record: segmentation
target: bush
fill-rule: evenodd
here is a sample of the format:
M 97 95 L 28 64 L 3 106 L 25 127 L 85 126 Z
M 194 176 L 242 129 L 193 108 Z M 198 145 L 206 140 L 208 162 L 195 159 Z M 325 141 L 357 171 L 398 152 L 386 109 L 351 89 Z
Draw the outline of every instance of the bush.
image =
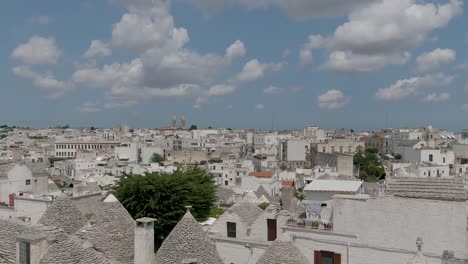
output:
M 265 210 L 269 205 L 269 203 L 262 203 L 257 206 L 263 210 Z

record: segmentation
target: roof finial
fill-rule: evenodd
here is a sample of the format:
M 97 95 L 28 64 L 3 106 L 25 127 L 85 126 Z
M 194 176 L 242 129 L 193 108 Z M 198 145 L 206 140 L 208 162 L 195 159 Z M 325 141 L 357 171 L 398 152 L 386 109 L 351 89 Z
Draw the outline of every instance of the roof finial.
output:
M 188 205 L 184 207 L 186 208 L 188 213 L 190 213 L 192 208 L 192 206 L 191 205 Z
M 417 249 L 418 247 L 418 252 L 421 252 L 422 251 L 423 241 L 421 237 L 418 237 L 416 241 Z

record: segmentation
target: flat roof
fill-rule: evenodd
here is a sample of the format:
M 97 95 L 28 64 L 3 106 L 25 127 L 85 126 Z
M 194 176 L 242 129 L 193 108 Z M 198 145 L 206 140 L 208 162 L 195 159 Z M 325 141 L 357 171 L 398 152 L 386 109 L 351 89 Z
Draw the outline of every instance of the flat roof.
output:
M 337 180 L 314 180 L 306 186 L 304 190 L 307 191 L 313 191 L 346 192 L 355 192 L 359 190 L 363 183 L 363 181 L 359 181 Z

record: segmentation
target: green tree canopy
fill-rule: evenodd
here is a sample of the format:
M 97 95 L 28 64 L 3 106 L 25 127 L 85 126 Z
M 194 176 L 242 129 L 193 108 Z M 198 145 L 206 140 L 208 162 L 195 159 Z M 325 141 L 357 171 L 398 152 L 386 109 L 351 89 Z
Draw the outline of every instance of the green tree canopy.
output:
M 154 153 L 151 158 L 151 162 L 158 163 L 161 165 L 163 165 L 163 162 L 167 159 L 161 155 L 157 153 Z
M 114 189 L 115 195 L 133 218 L 149 217 L 157 219 L 155 223 L 155 247 L 157 250 L 163 241 L 186 212 L 185 206 L 189 205 L 193 206 L 192 214 L 199 221 L 205 220 L 209 215 L 216 201 L 216 187 L 213 177 L 205 170 L 195 167 L 184 170 L 179 170 L 171 174 L 161 174 L 147 173 L 144 175 L 126 175 L 119 180 Z
M 378 156 L 377 152 L 373 149 L 368 149 L 364 150 L 360 150 L 354 155 L 353 162 L 359 169 L 359 178 L 364 181 L 369 182 L 374 182 L 379 180 L 379 178 L 385 175 L 385 171 Z
M 190 128 L 190 130 L 197 130 L 197 126 L 195 125 L 191 125 Z

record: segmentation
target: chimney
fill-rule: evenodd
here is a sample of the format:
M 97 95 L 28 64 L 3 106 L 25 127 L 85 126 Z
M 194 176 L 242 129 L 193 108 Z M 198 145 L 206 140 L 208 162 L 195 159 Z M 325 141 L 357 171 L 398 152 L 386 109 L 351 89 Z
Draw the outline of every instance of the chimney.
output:
M 16 263 L 40 264 L 43 254 L 48 250 L 47 236 L 40 234 L 24 234 L 17 237 L 16 248 Z
M 291 212 L 293 208 L 292 204 L 292 200 L 295 198 L 294 195 L 294 190 L 290 187 L 283 187 L 281 190 L 281 199 L 283 211 L 284 210 Z
M 154 252 L 154 223 L 156 219 L 146 217 L 135 220 L 135 232 L 134 255 L 134 264 L 145 264 L 152 263 L 155 255 Z

